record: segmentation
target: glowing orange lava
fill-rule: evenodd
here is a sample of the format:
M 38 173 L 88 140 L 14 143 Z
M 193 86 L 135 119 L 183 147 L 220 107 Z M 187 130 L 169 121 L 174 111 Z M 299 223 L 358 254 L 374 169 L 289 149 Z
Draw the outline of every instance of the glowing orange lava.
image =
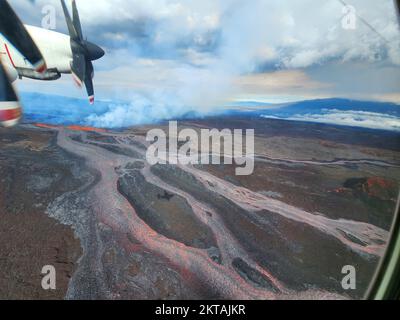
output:
M 88 127 L 75 125 L 73 125 L 66 127 L 66 128 L 73 131 L 78 131 L 95 132 L 103 133 L 108 132 L 104 129 L 96 128 L 92 127 Z
M 66 127 L 62 126 L 51 125 L 47 124 L 39 123 L 37 123 L 33 125 L 37 126 L 35 127 L 50 129 L 55 129 L 63 127 L 69 130 L 76 131 L 93 132 L 106 133 L 107 131 L 108 130 L 93 127 L 89 127 L 76 125 L 71 125 Z
M 50 125 L 39 123 L 37 123 L 33 125 L 37 126 L 35 127 L 50 129 L 55 129 L 59 127 L 56 126 Z

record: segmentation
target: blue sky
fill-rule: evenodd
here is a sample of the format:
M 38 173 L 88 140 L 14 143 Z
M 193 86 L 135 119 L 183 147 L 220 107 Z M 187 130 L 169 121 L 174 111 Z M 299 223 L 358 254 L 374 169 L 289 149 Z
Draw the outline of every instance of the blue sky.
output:
M 173 105 L 178 109 L 187 108 L 207 110 L 234 100 L 280 102 L 319 98 L 334 97 L 400 102 L 400 36 L 392 0 L 347 0 L 355 8 L 358 16 L 366 20 L 378 33 L 373 31 L 358 19 L 355 30 L 347 30 L 342 27 L 343 7 L 338 0 L 254 0 L 250 1 L 242 0 L 99 0 L 95 1 L 77 0 L 85 37 L 106 49 L 107 54 L 101 61 L 95 62 L 96 75 L 95 84 L 98 99 L 110 101 L 126 101 L 125 108 L 144 100 L 160 106 Z M 12 4 L 25 23 L 40 26 L 43 16 L 41 12 L 44 5 L 53 4 L 57 11 L 57 31 L 67 32 L 59 0 L 10 0 Z M 25 80 L 17 83 L 20 90 L 85 97 L 85 92 L 75 88 L 69 75 L 57 81 L 48 83 Z

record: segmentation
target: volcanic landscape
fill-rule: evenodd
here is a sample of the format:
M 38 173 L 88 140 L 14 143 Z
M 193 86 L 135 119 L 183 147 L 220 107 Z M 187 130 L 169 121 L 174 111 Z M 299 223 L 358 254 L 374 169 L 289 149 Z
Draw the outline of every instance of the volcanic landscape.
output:
M 350 299 L 363 297 L 386 246 L 398 194 L 400 179 L 400 141 L 397 133 L 365 129 L 257 118 L 226 117 L 179 121 L 180 128 L 230 128 L 255 129 L 256 172 L 250 176 L 236 176 L 234 165 L 149 165 L 144 157 L 149 144 L 145 138 L 148 130 L 157 127 L 167 130 L 166 124 L 115 131 L 86 128 L 25 124 L 13 129 L 0 129 L 0 299 L 331 299 Z M 41 286 L 41 268 L 46 265 L 54 265 L 57 271 L 57 291 L 44 291 Z M 342 289 L 342 268 L 347 265 L 355 266 L 357 273 L 357 290 Z

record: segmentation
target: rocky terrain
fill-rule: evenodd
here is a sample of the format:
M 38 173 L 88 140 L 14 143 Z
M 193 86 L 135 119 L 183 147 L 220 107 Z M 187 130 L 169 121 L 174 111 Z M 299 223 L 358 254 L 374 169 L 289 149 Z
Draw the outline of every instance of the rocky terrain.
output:
M 149 143 L 145 141 L 146 132 L 153 127 L 142 127 L 118 132 L 76 127 L 55 127 L 43 125 L 24 125 L 12 130 L 0 129 L 0 286 L 0 298 L 135 299 L 336 299 L 362 298 L 385 248 L 396 203 L 400 179 L 400 143 L 398 135 L 386 132 L 274 120 L 229 118 L 220 121 L 211 119 L 180 122 L 181 128 L 254 128 L 256 133 L 255 150 L 256 163 L 254 175 L 236 177 L 234 165 L 149 165 L 144 157 Z M 54 265 L 58 273 L 58 289 L 54 292 L 42 291 L 40 270 L 43 265 Z M 341 286 L 341 268 L 351 264 L 357 269 L 357 290 L 345 291 Z

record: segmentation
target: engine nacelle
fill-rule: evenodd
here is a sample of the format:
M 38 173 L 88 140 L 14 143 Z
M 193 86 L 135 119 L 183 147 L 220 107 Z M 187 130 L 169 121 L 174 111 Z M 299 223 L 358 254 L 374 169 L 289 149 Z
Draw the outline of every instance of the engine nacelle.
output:
M 9 63 L 6 61 L 2 60 L 0 63 L 2 63 L 5 70 L 11 82 L 14 82 L 18 77 L 18 73 L 16 69 Z
M 18 68 L 17 71 L 19 78 L 24 78 L 22 77 L 38 80 L 50 81 L 59 79 L 62 75 L 55 69 L 49 69 L 45 72 L 44 73 L 40 73 L 32 69 L 22 68 Z

